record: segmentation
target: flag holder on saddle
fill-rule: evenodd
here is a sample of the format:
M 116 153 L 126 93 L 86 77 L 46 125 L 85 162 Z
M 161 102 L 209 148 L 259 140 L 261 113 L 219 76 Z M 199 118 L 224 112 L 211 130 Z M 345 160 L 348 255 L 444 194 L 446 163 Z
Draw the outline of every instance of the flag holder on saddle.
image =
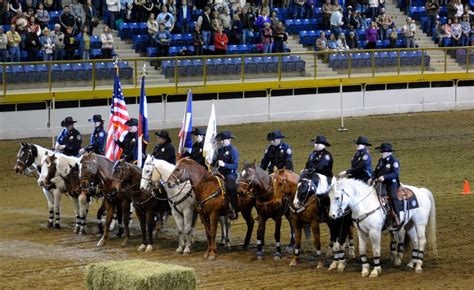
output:
M 381 185 L 381 183 L 376 183 L 374 186 L 379 197 L 380 201 L 387 216 L 384 226 L 383 230 L 392 231 L 398 231 L 405 223 L 408 217 L 408 213 L 410 209 L 419 208 L 418 202 L 415 195 L 413 191 L 408 188 L 401 185 L 397 193 L 397 200 L 391 200 L 390 196 L 386 192 L 384 196 L 383 193 L 384 189 Z M 392 207 L 397 207 L 399 213 L 404 213 L 401 215 L 397 215 L 395 209 Z

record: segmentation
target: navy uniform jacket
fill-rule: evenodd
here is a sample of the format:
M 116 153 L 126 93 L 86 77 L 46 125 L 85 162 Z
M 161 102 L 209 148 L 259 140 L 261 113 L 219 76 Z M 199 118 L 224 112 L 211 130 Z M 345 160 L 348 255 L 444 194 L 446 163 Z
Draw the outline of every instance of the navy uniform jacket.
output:
M 155 146 L 154 150 L 152 155 L 157 159 L 165 160 L 166 161 L 172 164 L 176 164 L 176 155 L 174 146 L 169 142 L 167 142 L 161 145 L 159 144 Z
M 351 161 L 351 169 L 347 169 L 347 174 L 352 178 L 362 180 L 366 182 L 372 175 L 372 162 L 371 157 L 367 149 L 365 148 L 361 150 L 357 150 Z
M 123 150 L 121 155 L 121 159 L 123 159 L 127 162 L 132 163 L 134 162 L 134 155 L 135 147 L 137 143 L 137 133 L 134 133 L 128 132 L 122 141 L 117 140 L 116 143 Z
M 399 178 L 400 166 L 399 162 L 392 154 L 386 158 L 379 159 L 377 166 L 374 171 L 371 178 L 374 180 L 381 176 L 385 177 L 383 183 L 387 185 L 397 184 L 398 186 L 400 183 Z
M 230 144 L 230 145 L 223 147 L 219 148 L 217 154 L 217 159 L 218 160 L 222 160 L 225 164 L 224 168 L 219 166 L 218 171 L 225 176 L 229 174 L 231 174 L 237 176 L 238 165 L 239 159 L 239 154 L 236 148 Z M 217 165 L 217 161 L 215 164 Z
M 105 152 L 104 152 L 106 140 L 106 134 L 102 126 L 98 127 L 96 127 L 91 135 L 90 143 L 85 149 L 86 152 L 93 152 L 100 155 L 104 155 Z
M 278 169 L 282 169 L 284 167 L 289 170 L 293 170 L 292 154 L 291 147 L 287 144 L 282 142 L 277 146 L 272 145 L 268 146 L 265 151 L 263 159 L 261 160 L 260 167 L 265 170 L 267 170 L 271 173 L 273 172 L 273 168 L 275 165 Z
M 313 170 L 317 173 L 319 173 L 327 176 L 330 178 L 334 177 L 333 176 L 332 168 L 333 166 L 333 159 L 331 154 L 325 149 L 318 151 L 314 150 L 310 155 L 306 164 L 305 169 L 312 170 Z
M 200 164 L 207 169 L 208 168 L 205 161 L 203 154 L 203 149 L 204 141 L 200 142 L 196 142 L 193 144 L 191 153 L 185 152 L 184 152 L 182 156 L 185 157 L 189 157 L 193 160 Z
M 81 148 L 82 138 L 80 132 L 74 128 L 73 129 L 69 131 L 65 128 L 64 128 L 57 138 L 57 143 L 61 145 L 65 145 L 65 147 L 62 151 L 63 154 L 70 156 L 75 156 L 75 157 L 79 155 L 79 151 Z

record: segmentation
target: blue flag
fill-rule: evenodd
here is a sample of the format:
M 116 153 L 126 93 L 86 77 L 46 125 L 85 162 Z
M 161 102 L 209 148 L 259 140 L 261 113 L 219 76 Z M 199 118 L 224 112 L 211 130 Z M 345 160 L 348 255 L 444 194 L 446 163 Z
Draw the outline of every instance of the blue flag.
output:
M 142 76 L 142 80 L 140 97 L 138 125 L 138 143 L 136 147 L 135 156 L 135 160 L 137 160 L 137 165 L 142 168 L 142 153 L 146 153 L 146 148 L 149 140 L 148 131 L 148 125 L 147 104 L 147 100 L 145 92 L 145 76 Z

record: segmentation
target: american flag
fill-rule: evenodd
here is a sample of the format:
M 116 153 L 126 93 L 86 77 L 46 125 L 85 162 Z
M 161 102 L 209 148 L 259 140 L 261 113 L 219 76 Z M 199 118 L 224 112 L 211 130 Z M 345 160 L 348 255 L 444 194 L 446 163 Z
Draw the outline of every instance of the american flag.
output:
M 123 141 L 123 139 L 128 132 L 127 127 L 125 124 L 129 119 L 129 115 L 127 110 L 126 105 L 121 87 L 121 84 L 118 75 L 118 70 L 115 75 L 114 84 L 114 89 L 112 97 L 112 101 L 110 113 L 107 140 L 105 151 L 106 153 L 106 157 L 112 160 L 116 160 L 120 159 L 121 154 L 122 150 L 114 141 L 114 136 L 116 136 L 118 140 Z
M 192 147 L 192 139 L 191 135 L 192 127 L 192 91 L 189 89 L 188 93 L 185 112 L 184 113 L 182 124 L 179 134 L 179 142 L 178 153 L 180 154 L 184 151 L 191 153 Z

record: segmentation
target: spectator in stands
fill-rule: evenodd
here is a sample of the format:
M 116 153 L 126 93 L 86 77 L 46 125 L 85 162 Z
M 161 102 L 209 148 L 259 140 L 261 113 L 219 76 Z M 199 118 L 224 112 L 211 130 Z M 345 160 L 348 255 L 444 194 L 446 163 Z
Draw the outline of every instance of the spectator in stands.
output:
M 0 26 L 0 62 L 7 62 L 8 60 L 8 54 L 7 50 L 8 40 L 7 36 L 4 32 L 3 26 Z
M 253 34 L 253 24 L 254 20 L 253 18 L 253 14 L 249 13 L 249 11 L 244 7 L 239 15 L 239 17 L 242 23 L 242 38 L 243 44 L 246 44 L 248 39 L 251 34 Z
M 43 52 L 43 61 L 51 61 L 53 60 L 55 44 L 54 43 L 54 38 L 47 27 L 46 26 L 43 30 L 43 36 L 41 36 L 40 41 L 41 48 Z
M 372 20 L 374 20 L 378 17 L 379 1 L 380 0 L 368 0 L 369 5 L 370 9 L 370 16 Z
M 459 19 L 461 18 L 464 13 L 464 7 L 462 3 L 461 4 L 461 0 L 455 0 L 455 7 L 457 8 L 456 12 L 454 16 Z
M 232 21 L 232 19 L 230 15 L 229 9 L 226 7 L 223 12 L 223 13 L 220 14 L 220 21 L 223 28 L 224 33 L 226 33 L 229 39 L 230 37 L 230 33 Z
M 65 53 L 65 59 L 68 60 L 74 60 L 74 54 L 76 49 L 78 48 L 78 44 L 74 34 L 73 27 L 69 26 L 66 28 L 66 32 L 64 35 L 64 41 L 65 49 L 64 47 Z
M 193 34 L 193 38 L 194 48 L 195 55 L 203 55 L 203 50 L 204 40 L 203 35 L 200 28 L 200 25 L 196 24 Z
M 387 39 L 387 33 L 388 29 L 392 26 L 392 20 L 390 16 L 386 14 L 385 8 L 381 8 L 380 10 L 380 14 L 378 18 L 379 35 L 379 39 L 382 40 Z
M 103 33 L 101 34 L 102 50 L 102 54 L 103 58 L 112 58 L 112 54 L 114 41 L 113 36 L 110 30 L 109 26 L 106 25 L 103 30 Z
M 34 16 L 31 16 L 30 19 L 28 30 L 28 31 L 32 31 L 37 34 L 38 38 L 41 34 L 41 28 L 40 26 L 36 21 Z
M 178 10 L 176 4 L 176 0 L 167 0 L 168 3 L 167 4 L 168 12 L 173 16 L 176 21 L 177 18 L 177 14 Z
M 27 34 L 26 33 L 25 44 L 25 50 L 27 51 L 28 55 L 28 61 L 36 61 L 37 54 L 39 49 L 40 49 L 40 44 L 38 35 L 35 30 L 35 26 L 30 26 L 30 27 Z
M 257 27 L 259 31 L 263 29 L 266 22 L 271 23 L 271 19 L 270 18 L 267 14 L 267 10 L 265 9 L 261 9 L 260 15 L 257 18 L 255 22 L 255 26 Z
M 316 41 L 315 49 L 320 52 L 327 52 L 329 49 L 328 45 L 328 41 L 326 38 L 324 31 L 321 31 L 320 36 Z M 322 56 L 323 63 L 327 63 L 328 58 L 328 54 L 326 53 L 324 53 Z M 319 54 L 318 56 L 320 56 Z
M 352 12 L 354 11 L 350 10 L 348 12 L 347 22 L 349 22 L 346 24 L 350 27 L 352 27 L 355 29 L 359 29 L 360 24 L 359 23 L 359 19 L 360 15 L 358 11 Z
M 341 28 L 343 24 L 343 21 L 342 8 L 338 8 L 338 7 L 334 5 L 333 8 L 333 12 L 332 12 L 330 20 L 331 30 L 332 33 L 335 34 L 336 38 L 338 38 L 341 32 Z
M 280 21 L 275 11 L 272 11 L 270 19 L 271 23 L 271 29 L 274 31 L 275 30 L 277 26 Z
M 468 4 L 467 3 L 464 7 L 464 14 L 467 14 L 469 18 L 469 20 L 472 24 L 474 21 L 474 11 L 471 10 Z
M 462 30 L 461 42 L 461 46 L 469 46 L 470 37 L 471 29 L 471 24 L 469 20 L 469 16 L 468 14 L 464 14 L 462 18 L 461 24 Z
M 83 22 L 84 24 L 85 17 L 85 13 L 84 6 L 80 3 L 78 3 L 78 0 L 72 0 L 72 3 L 70 7 L 71 13 L 75 18 L 76 22 L 77 32 L 79 32 L 79 28 L 82 27 Z
M 415 48 L 415 40 L 414 38 L 416 30 L 416 26 L 414 22 L 410 17 L 407 17 L 406 22 L 406 23 L 402 28 L 402 33 L 404 37 L 405 43 L 406 48 Z
M 169 54 L 169 50 L 171 39 L 171 35 L 169 30 L 165 29 L 165 25 L 162 23 L 160 24 L 159 25 L 159 29 L 157 33 L 155 34 L 154 38 L 158 48 L 158 55 L 161 57 L 167 57 Z
M 285 28 L 284 23 L 280 21 L 275 29 L 274 34 L 273 32 L 274 43 L 273 47 L 274 47 L 273 51 L 276 53 L 283 53 L 284 51 L 284 43 L 287 41 L 288 37 L 287 33 L 285 32 Z
M 121 10 L 121 4 L 120 0 L 106 0 L 107 8 L 109 19 L 109 21 L 108 26 L 113 30 L 117 30 L 116 21 L 116 19 L 118 19 L 119 14 Z
M 425 3 L 425 8 L 427 19 L 427 31 L 428 29 L 427 35 L 431 37 L 432 33 L 439 11 L 440 6 L 439 5 L 438 0 L 427 0 Z
M 87 1 L 84 8 L 85 12 L 85 24 L 88 28 L 89 35 L 93 35 L 93 30 L 99 23 L 99 16 L 97 11 L 94 5 L 92 5 L 92 0 L 87 0 Z
M 158 15 L 157 20 L 158 24 L 163 24 L 166 30 L 170 31 L 170 33 L 173 29 L 175 24 L 175 20 L 174 16 L 170 13 L 169 13 L 166 5 L 163 5 L 162 8 L 162 12 Z
M 212 13 L 212 17 L 211 24 L 212 30 L 213 32 L 217 32 L 218 28 L 221 27 L 222 27 L 221 22 L 219 18 L 219 14 L 218 11 L 213 11 Z M 215 36 L 215 33 L 214 34 Z
M 304 12 L 305 10 L 304 17 L 306 19 L 314 19 L 314 10 L 316 2 L 316 0 L 305 0 L 304 7 Z
M 19 62 L 20 60 L 20 51 L 19 47 L 21 42 L 21 38 L 20 34 L 16 31 L 16 26 L 15 24 L 11 24 L 10 29 L 6 34 L 8 42 L 8 53 L 10 61 L 11 62 Z
M 337 43 L 337 39 L 335 35 L 336 34 L 331 33 L 330 37 L 328 41 L 328 48 L 329 50 L 333 50 L 333 51 L 337 50 L 338 45 Z
M 389 44 L 389 48 L 395 48 L 397 47 L 398 33 L 395 26 L 393 26 L 391 31 L 389 35 L 389 39 L 390 43 Z
M 293 0 L 293 19 L 301 19 L 304 17 L 305 7 L 305 0 Z
M 158 24 L 158 23 L 155 19 L 155 15 L 152 13 L 151 12 L 146 23 L 148 31 L 148 34 L 151 40 L 153 37 L 159 29 Z M 151 43 L 153 43 L 152 40 Z
M 322 6 L 322 13 L 323 15 L 322 24 L 321 26 L 322 30 L 328 30 L 330 27 L 330 21 L 331 15 L 333 11 L 331 3 L 331 0 L 325 0 L 324 4 Z
M 22 7 L 20 3 L 20 1 L 16 0 L 10 0 L 9 3 L 9 11 L 10 15 L 15 15 L 19 13 L 22 13 Z
M 209 7 L 205 6 L 207 7 L 204 7 L 203 13 L 202 15 L 198 17 L 197 23 L 200 27 L 200 29 L 202 33 L 204 44 L 205 47 L 209 46 L 211 38 L 211 34 L 212 28 L 210 14 L 211 11 Z
M 264 47 L 263 52 L 264 53 L 271 53 L 272 51 L 272 36 L 273 32 L 271 28 L 269 27 L 271 26 L 269 22 L 265 23 L 264 28 L 262 31 L 262 42 Z
M 444 46 L 444 39 L 450 39 L 452 37 L 451 26 L 452 23 L 451 18 L 448 18 L 447 22 L 443 27 L 444 31 L 443 36 L 443 41 L 441 41 L 441 45 L 439 46 Z
M 219 26 L 217 31 L 214 35 L 214 39 L 215 53 L 217 55 L 225 55 L 227 50 L 228 38 L 226 34 L 222 32 L 224 31 L 223 30 L 222 26 Z
M 57 5 L 55 0 L 44 0 L 43 3 L 45 10 L 50 11 L 58 11 L 55 8 Z
M 133 21 L 138 22 L 142 22 L 142 20 L 146 19 L 146 11 L 144 10 L 144 6 L 146 2 L 146 0 L 133 0 L 132 9 L 132 17 Z
M 180 23 L 181 28 L 181 32 L 182 34 L 187 33 L 189 32 L 189 28 L 188 23 L 191 20 L 192 16 L 192 1 L 189 1 L 189 6 L 186 0 L 181 0 L 181 4 L 179 8 L 178 9 L 178 13 L 177 22 Z
M 434 33 L 435 35 L 435 39 L 439 46 L 442 46 L 444 35 L 444 26 L 440 24 L 441 23 L 437 20 L 435 23 Z
M 70 8 L 67 4 L 59 17 L 59 22 L 61 26 L 61 31 L 66 34 L 66 30 L 68 26 L 72 27 L 73 28 L 73 32 L 76 28 L 76 22 L 75 18 L 70 12 Z
M 36 12 L 35 16 L 37 21 L 41 28 L 42 29 L 47 26 L 50 20 L 50 16 L 48 11 L 44 10 L 44 8 L 43 3 L 40 2 L 36 11 Z
M 145 0 L 145 3 L 143 4 L 143 8 L 146 20 L 148 18 L 151 13 L 153 13 L 155 15 L 157 15 L 153 12 L 155 11 L 155 3 L 151 0 Z M 124 5 L 121 5 L 122 9 Z
M 377 27 L 375 22 L 371 22 L 371 26 L 367 29 L 365 31 L 367 43 L 366 48 L 369 49 L 375 49 L 378 35 Z
M 82 61 L 83 60 L 88 60 L 90 59 L 90 55 L 91 41 L 87 26 L 83 26 L 81 33 L 78 36 L 79 51 L 81 56 Z
M 235 44 L 237 45 L 242 43 L 243 32 L 242 31 L 242 23 L 239 16 L 240 15 L 234 14 L 232 25 L 232 28 L 230 34 L 231 34 L 230 39 L 230 43 Z
M 54 60 L 63 60 L 64 56 L 64 46 L 65 48 L 64 41 L 64 35 L 61 31 L 61 25 L 59 24 L 55 24 L 55 28 L 52 34 L 54 38 Z
M 200 9 L 203 10 L 207 7 L 206 5 L 207 1 L 205 0 L 195 0 L 194 2 L 196 9 Z
M 347 40 L 347 45 L 349 48 L 350 49 L 359 49 L 359 42 L 357 33 L 354 31 L 350 31 L 349 34 L 349 36 Z
M 338 38 L 337 43 L 337 50 L 340 51 L 348 51 L 350 49 L 348 45 L 347 46 L 346 38 L 344 33 L 341 33 Z
M 453 19 L 457 13 L 458 8 L 457 8 L 455 0 L 449 0 L 449 3 L 447 5 L 447 18 L 449 19 Z
M 452 45 L 455 46 L 459 46 L 461 45 L 462 29 L 461 25 L 458 20 L 458 18 L 454 18 L 453 22 L 451 26 L 452 41 Z

